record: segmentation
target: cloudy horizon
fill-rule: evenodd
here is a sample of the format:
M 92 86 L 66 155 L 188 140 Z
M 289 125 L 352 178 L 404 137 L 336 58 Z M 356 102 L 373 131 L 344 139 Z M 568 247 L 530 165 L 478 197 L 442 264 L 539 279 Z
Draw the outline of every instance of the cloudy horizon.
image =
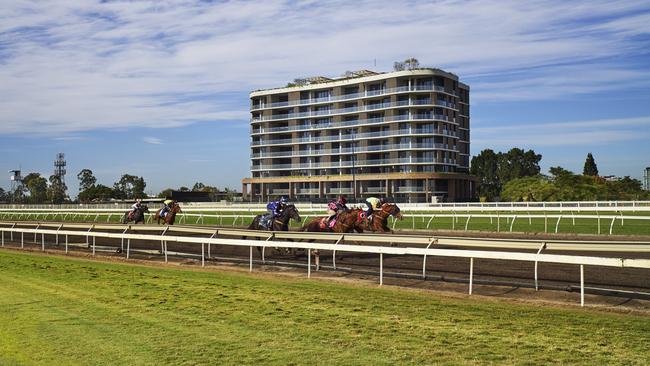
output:
M 6 171 L 21 166 L 25 172 L 35 171 L 49 177 L 56 152 L 67 153 L 69 194 L 76 195 L 76 173 L 85 167 L 93 170 L 102 184 L 110 185 L 126 173 L 145 177 L 148 192 L 155 193 L 167 187 L 190 186 L 195 182 L 239 189 L 241 178 L 249 176 L 249 91 L 282 86 L 295 78 L 319 75 L 336 77 L 349 70 L 391 71 L 393 62 L 416 56 L 424 66 L 437 67 L 456 74 L 471 87 L 471 130 L 472 156 L 487 148 L 503 151 L 516 146 L 543 154 L 542 168 L 559 165 L 580 172 L 587 153 L 592 151 L 601 173 L 640 178 L 650 152 L 650 68 L 650 5 L 645 1 L 403 1 L 222 1 L 105 1 L 71 0 L 43 4 L 37 1 L 5 1 L 0 10 L 0 152 L 4 153 L 0 168 Z M 0 187 L 9 187 L 8 173 Z

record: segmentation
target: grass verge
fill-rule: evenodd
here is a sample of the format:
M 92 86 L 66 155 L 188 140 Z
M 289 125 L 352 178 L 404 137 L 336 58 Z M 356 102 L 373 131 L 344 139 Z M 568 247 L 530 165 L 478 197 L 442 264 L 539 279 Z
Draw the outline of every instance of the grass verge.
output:
M 0 251 L 0 364 L 93 364 L 97 365 L 192 364 L 391 364 L 560 364 L 650 365 L 650 318 L 637 315 L 614 314 L 591 310 L 545 307 L 472 299 L 445 298 L 433 293 L 426 293 L 235 273 L 210 272 L 109 263 Z

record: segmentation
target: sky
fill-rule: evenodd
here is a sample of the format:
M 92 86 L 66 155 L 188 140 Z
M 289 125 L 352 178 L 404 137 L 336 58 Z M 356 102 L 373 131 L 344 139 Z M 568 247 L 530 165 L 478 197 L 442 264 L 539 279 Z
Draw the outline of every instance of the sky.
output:
M 441 68 L 454 73 L 471 87 L 471 155 L 486 148 L 504 152 L 515 146 L 542 154 L 542 172 L 559 165 L 580 174 L 587 154 L 592 152 L 601 175 L 642 177 L 643 169 L 650 164 L 650 1 L 568 1 L 564 0 L 434 1 L 275 1 L 92 1 L 88 0 L 42 1 L 0 0 L 0 188 L 9 189 L 9 169 L 21 168 L 24 174 L 36 171 L 47 177 L 52 174 L 56 153 L 66 153 L 68 193 L 73 197 L 78 193 L 76 174 L 84 168 L 92 169 L 100 183 L 110 186 L 125 173 L 145 177 L 148 193 L 155 194 L 168 187 L 192 186 L 196 182 L 241 190 L 241 179 L 250 176 L 249 93 L 253 90 L 282 86 L 296 78 L 315 76 L 339 77 L 347 70 L 391 71 L 394 62 L 415 56 L 422 66 Z

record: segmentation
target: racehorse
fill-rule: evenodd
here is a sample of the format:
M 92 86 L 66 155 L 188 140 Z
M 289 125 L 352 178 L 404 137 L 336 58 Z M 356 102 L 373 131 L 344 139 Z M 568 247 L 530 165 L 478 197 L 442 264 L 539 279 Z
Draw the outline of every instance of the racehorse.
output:
M 301 228 L 300 231 L 307 232 L 325 232 L 346 233 L 350 233 L 356 231 L 359 233 L 363 232 L 364 223 L 366 219 L 364 211 L 360 208 L 354 207 L 348 211 L 340 213 L 336 219 L 334 226 L 330 228 L 327 222 L 327 217 L 317 217 L 313 219 Z
M 268 214 L 261 214 L 256 216 L 253 221 L 247 229 L 251 230 L 288 231 L 289 222 L 290 218 L 297 222 L 301 222 L 301 218 L 294 204 L 287 205 L 278 218 L 275 218 L 272 222 L 270 227 L 266 227 L 266 226 L 260 223 L 262 219 L 267 219 L 264 217 Z
M 148 205 L 143 205 L 140 207 L 135 209 L 135 211 L 129 211 L 124 214 L 121 220 L 121 224 L 126 224 L 133 220 L 135 224 L 141 223 L 145 224 L 145 213 L 149 213 Z
M 384 233 L 393 231 L 387 226 L 388 217 L 391 216 L 401 220 L 403 219 L 400 209 L 396 204 L 392 203 L 384 203 L 379 210 L 375 210 L 365 223 L 364 228 L 370 231 Z
M 154 219 L 156 219 L 158 225 L 159 223 L 160 225 L 161 220 L 163 220 L 163 224 L 169 225 L 173 225 L 175 220 L 176 214 L 182 212 L 179 204 L 175 202 L 173 202 L 171 208 L 166 214 L 164 218 L 160 218 L 160 213 L 162 210 L 162 208 L 156 211 L 154 215 L 155 215 Z
M 289 221 L 292 219 L 297 222 L 301 222 L 301 218 L 295 205 L 289 203 L 282 211 L 279 217 L 275 218 L 271 223 L 270 227 L 261 224 L 262 220 L 266 220 L 266 214 L 261 214 L 256 216 L 251 224 L 249 225 L 248 230 L 279 231 L 288 231 Z M 295 249 L 288 250 L 287 248 L 286 253 L 296 255 Z M 262 250 L 261 247 L 256 247 L 261 254 Z M 246 240 L 246 237 L 241 238 Z

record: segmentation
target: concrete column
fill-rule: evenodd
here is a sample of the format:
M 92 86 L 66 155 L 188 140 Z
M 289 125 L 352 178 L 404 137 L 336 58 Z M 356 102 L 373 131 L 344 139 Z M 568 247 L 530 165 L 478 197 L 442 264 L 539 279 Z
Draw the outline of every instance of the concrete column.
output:
M 289 199 L 291 200 L 294 199 L 295 195 L 294 194 L 294 190 L 295 186 L 292 182 L 288 182 L 289 189 L 288 198 Z
M 262 199 L 262 201 L 267 201 L 268 197 L 267 192 L 267 184 L 265 183 L 260 183 L 260 195 Z
M 319 192 L 319 197 L 320 199 L 324 198 L 324 182 L 320 181 L 318 182 Z
M 449 179 L 448 182 L 448 193 L 447 191 L 448 201 L 451 202 L 456 202 L 456 180 L 452 179 Z
M 386 198 L 390 197 L 391 193 L 390 180 L 388 179 L 386 179 L 385 184 L 386 189 L 385 194 Z
M 431 191 L 429 188 L 429 178 L 425 179 L 425 199 L 426 203 L 429 203 L 430 201 Z
M 245 201 L 248 198 L 247 185 L 246 183 L 242 183 L 242 197 Z

